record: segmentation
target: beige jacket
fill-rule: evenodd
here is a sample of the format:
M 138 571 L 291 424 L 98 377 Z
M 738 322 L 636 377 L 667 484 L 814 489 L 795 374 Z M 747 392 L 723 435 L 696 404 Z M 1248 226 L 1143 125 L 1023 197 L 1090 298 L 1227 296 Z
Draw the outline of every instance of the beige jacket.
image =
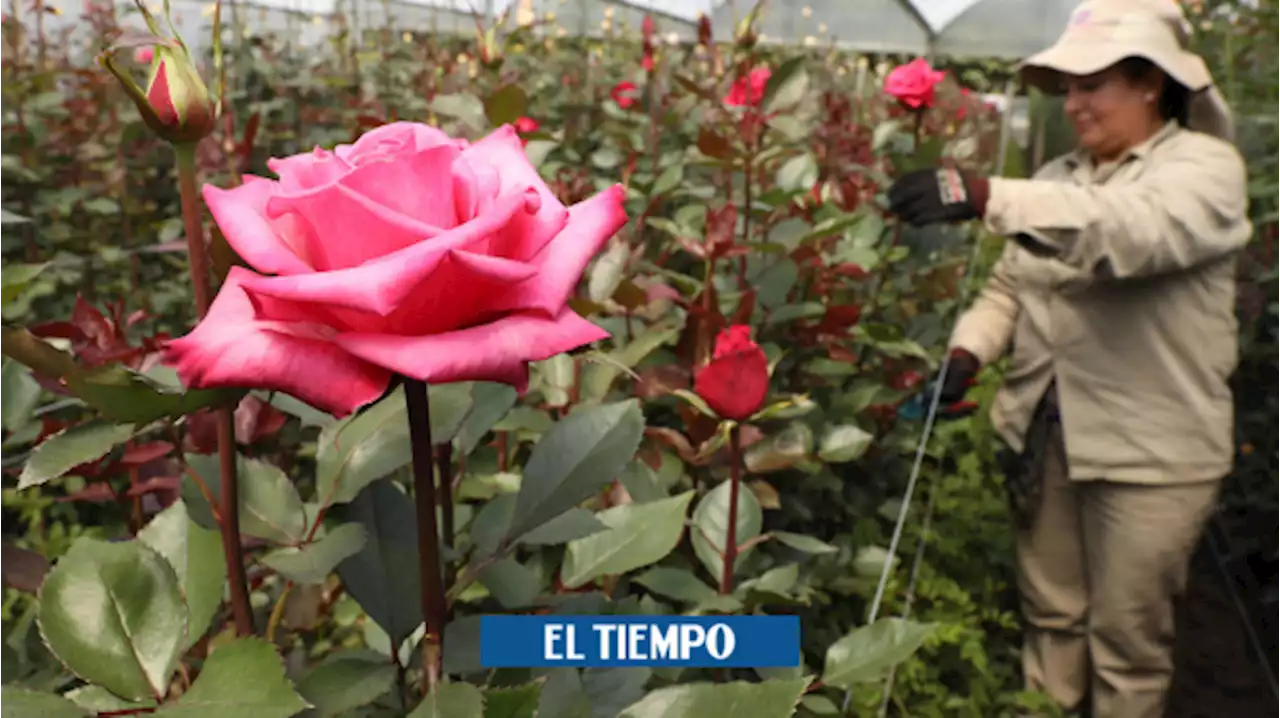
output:
M 1011 238 L 982 293 L 957 324 L 950 346 L 968 349 L 986 365 L 1011 351 L 1011 362 L 991 412 L 996 430 L 1014 450 L 1023 450 L 1023 437 L 1038 401 L 1055 378 L 1071 479 L 1155 483 L 1217 479 L 1230 472 L 1235 452 L 1233 402 L 1228 380 L 1238 360 L 1235 257 L 1253 232 L 1247 214 L 1246 167 L 1237 150 L 1227 142 L 1171 124 L 1118 163 L 1097 168 L 1079 151 L 1047 163 L 1031 180 L 993 178 L 985 221 L 989 230 Z

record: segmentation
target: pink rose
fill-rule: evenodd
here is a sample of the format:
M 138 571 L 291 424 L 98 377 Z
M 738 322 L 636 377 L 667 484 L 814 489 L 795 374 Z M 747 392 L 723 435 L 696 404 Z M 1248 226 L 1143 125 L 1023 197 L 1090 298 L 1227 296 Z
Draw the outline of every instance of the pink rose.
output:
M 354 144 L 268 161 L 279 181 L 247 176 L 242 186 L 228 190 L 204 186 L 204 198 L 228 242 L 256 272 L 233 268 L 205 319 L 188 335 L 170 343 L 166 357 L 189 387 L 259 387 L 279 390 L 341 417 L 380 397 L 394 374 L 436 383 L 485 379 L 527 389 L 529 364 L 610 336 L 566 305 L 591 257 L 627 220 L 622 186 L 616 185 L 568 209 L 557 200 L 529 162 L 514 128 L 505 125 L 474 144 L 450 138 L 436 127 L 399 121 L 366 133 Z
M 141 64 L 149 64 L 153 61 L 154 51 L 152 47 L 148 46 L 135 48 L 133 57 L 136 63 Z
M 895 68 L 887 77 L 884 86 L 884 91 L 909 107 L 915 109 L 932 106 L 936 87 L 945 77 L 945 73 L 934 70 L 924 58 L 918 58 L 910 63 Z

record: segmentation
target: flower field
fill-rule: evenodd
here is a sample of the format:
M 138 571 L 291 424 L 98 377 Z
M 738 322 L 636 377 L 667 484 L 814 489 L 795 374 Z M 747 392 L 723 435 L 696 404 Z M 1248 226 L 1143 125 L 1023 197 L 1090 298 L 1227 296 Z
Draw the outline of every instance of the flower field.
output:
M 879 56 L 760 42 L 749 16 L 729 38 L 700 25 L 696 43 L 671 43 L 648 21 L 601 41 L 554 32 L 554 20 L 460 35 L 371 28 L 310 48 L 255 29 L 252 13 L 211 13 L 207 55 L 180 44 L 159 8 L 143 22 L 126 8 L 87 2 L 70 36 L 44 30 L 45 5 L 22 2 L 3 21 L 3 695 L 4 716 L 627 718 L 838 716 L 1011 716 L 1050 709 L 1044 697 L 1021 690 L 1012 521 L 986 411 L 1002 367 L 987 368 L 963 405 L 930 406 L 949 331 L 1002 246 L 978 226 L 904 227 L 886 215 L 884 191 L 898 174 L 939 163 L 1021 177 L 1065 144 L 1051 99 L 1030 97 L 1031 130 L 1014 132 L 1002 109 L 1013 65 L 980 59 Z M 1203 52 L 1240 117 L 1240 145 L 1250 162 L 1255 240 L 1240 261 L 1237 467 L 1197 562 L 1183 621 L 1173 715 L 1265 715 L 1274 697 L 1276 500 L 1276 11 L 1270 4 L 1194 3 Z M 803 665 L 795 668 L 483 668 L 479 619 L 483 615 L 798 615 Z

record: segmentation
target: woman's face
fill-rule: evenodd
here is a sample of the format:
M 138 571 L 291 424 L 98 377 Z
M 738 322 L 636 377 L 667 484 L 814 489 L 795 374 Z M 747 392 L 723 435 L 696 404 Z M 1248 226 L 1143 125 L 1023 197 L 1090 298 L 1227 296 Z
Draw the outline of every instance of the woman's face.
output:
M 1093 75 L 1065 77 L 1066 100 L 1064 109 L 1076 132 L 1080 145 L 1103 161 L 1114 159 L 1129 148 L 1141 143 L 1162 124 L 1156 102 L 1161 79 L 1158 72 L 1149 77 L 1134 79 L 1125 76 L 1116 66 Z

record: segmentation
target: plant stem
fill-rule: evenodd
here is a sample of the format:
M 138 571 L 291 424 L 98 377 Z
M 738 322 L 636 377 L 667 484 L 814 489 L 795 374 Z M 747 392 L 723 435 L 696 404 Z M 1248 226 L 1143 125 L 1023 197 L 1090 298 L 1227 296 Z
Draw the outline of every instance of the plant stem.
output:
M 732 594 L 734 573 L 738 552 L 736 529 L 741 478 L 741 453 L 739 425 L 735 423 L 730 430 L 730 442 L 731 480 L 728 518 L 723 556 L 723 568 L 719 592 L 723 595 Z
M 221 475 L 220 524 L 232 606 L 237 636 L 253 635 L 254 629 L 240 538 L 237 463 L 233 415 L 231 406 L 221 406 L 216 411 L 217 440 Z M 208 273 L 208 265 L 196 179 L 195 144 L 174 145 L 176 157 L 182 211 L 187 238 L 190 271 L 198 317 L 203 319 L 209 309 L 211 301 Z
M 745 162 L 744 201 L 742 235 L 741 241 L 745 249 L 749 247 L 750 243 L 752 202 L 752 190 L 754 155 L 754 145 L 748 147 L 747 156 Z M 739 290 L 745 292 L 747 288 L 747 254 L 743 253 L 739 258 L 738 267 L 738 280 Z M 749 144 L 752 139 L 748 138 Z
M 455 515 L 453 497 L 452 451 L 453 447 L 451 442 L 446 442 L 440 446 L 436 456 L 440 488 L 439 502 L 441 507 L 443 539 L 443 545 L 448 548 L 453 549 L 455 534 Z M 446 562 L 444 585 L 446 589 L 451 586 L 456 577 L 456 566 L 451 562 Z
M 422 640 L 425 695 L 433 693 L 439 679 L 439 666 L 447 608 L 445 593 L 440 567 L 440 552 L 436 510 L 437 503 L 433 461 L 433 444 L 431 434 L 428 388 L 425 382 L 405 377 L 404 386 L 409 422 L 417 525 L 422 608 L 426 627 Z
M 209 280 L 209 264 L 204 239 L 199 195 L 197 186 L 195 152 L 196 148 L 194 144 L 174 145 L 176 157 L 182 211 L 187 242 L 190 270 L 198 317 L 203 318 L 207 313 L 211 303 Z

